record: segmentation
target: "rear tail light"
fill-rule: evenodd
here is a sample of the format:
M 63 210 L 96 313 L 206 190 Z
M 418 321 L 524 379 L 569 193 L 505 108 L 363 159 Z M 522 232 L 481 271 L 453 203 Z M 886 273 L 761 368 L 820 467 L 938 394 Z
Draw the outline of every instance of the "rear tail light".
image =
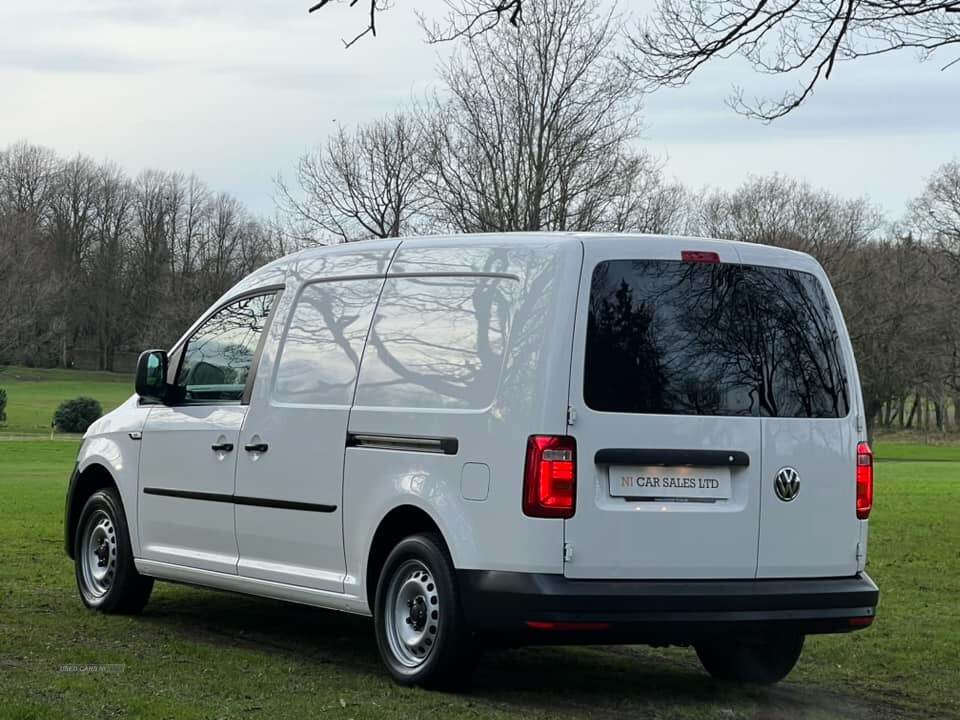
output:
M 574 515 L 576 491 L 576 441 L 570 436 L 547 436 L 535 435 L 528 439 L 524 474 L 523 509 L 524 514 L 531 517 L 554 518 L 570 518 Z
M 857 455 L 856 478 L 857 487 L 856 502 L 856 514 L 859 519 L 867 519 L 872 509 L 874 480 L 873 473 L 873 454 L 868 442 L 860 442 L 857 446 Z

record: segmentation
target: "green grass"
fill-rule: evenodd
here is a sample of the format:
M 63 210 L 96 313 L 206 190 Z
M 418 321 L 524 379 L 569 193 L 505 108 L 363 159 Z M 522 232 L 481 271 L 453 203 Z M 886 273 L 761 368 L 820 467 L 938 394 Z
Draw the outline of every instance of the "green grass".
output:
M 0 366 L 0 388 L 4 388 L 8 395 L 6 424 L 0 424 L 0 432 L 7 434 L 49 434 L 53 413 L 62 401 L 82 396 L 93 397 L 100 402 L 105 413 L 118 406 L 133 394 L 133 376 L 115 373 L 62 370 L 36 369 L 12 366 Z
M 699 668 L 692 650 L 681 648 L 538 648 L 493 652 L 480 662 L 472 692 L 454 695 L 399 688 L 387 680 L 377 658 L 369 620 L 270 601 L 159 583 L 143 615 L 132 618 L 103 616 L 83 610 L 76 593 L 71 564 L 62 551 L 62 500 L 77 444 L 36 440 L 0 444 L 0 717 L 7 718 L 388 718 L 533 718 L 582 716 L 670 718 L 840 718 L 956 717 L 960 711 L 960 524 L 955 519 L 960 490 L 960 463 L 878 462 L 876 507 L 872 516 L 869 569 L 883 590 L 878 620 L 871 629 L 848 635 L 810 638 L 797 669 L 788 680 L 772 688 L 732 688 L 713 682 Z M 117 665 L 116 672 L 70 672 L 66 665 Z
M 877 460 L 941 461 L 960 462 L 960 444 L 921 444 L 914 442 L 893 442 L 881 440 L 872 444 Z

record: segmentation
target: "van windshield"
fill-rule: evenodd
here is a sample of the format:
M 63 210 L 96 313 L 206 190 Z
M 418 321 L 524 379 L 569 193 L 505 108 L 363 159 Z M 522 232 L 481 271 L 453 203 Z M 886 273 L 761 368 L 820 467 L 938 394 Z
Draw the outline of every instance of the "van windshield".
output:
M 838 343 L 837 327 L 825 294 L 817 279 L 809 273 L 778 268 L 656 260 L 616 260 L 599 263 L 593 272 L 586 345 L 584 395 L 588 407 L 605 412 L 694 415 L 835 418 L 848 414 L 847 376 Z

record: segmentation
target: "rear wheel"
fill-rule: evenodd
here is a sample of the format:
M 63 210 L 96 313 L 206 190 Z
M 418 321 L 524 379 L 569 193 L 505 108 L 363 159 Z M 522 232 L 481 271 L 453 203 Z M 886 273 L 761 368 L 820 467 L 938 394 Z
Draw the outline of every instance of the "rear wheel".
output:
M 804 641 L 804 635 L 778 635 L 755 639 L 720 638 L 696 644 L 696 652 L 701 663 L 711 676 L 724 681 L 763 684 L 773 684 L 785 678 L 794 667 L 801 653 Z
M 382 659 L 393 678 L 402 685 L 417 685 L 429 688 L 444 688 L 463 685 L 472 669 L 473 650 L 460 608 L 453 566 L 443 542 L 435 533 L 425 533 L 406 538 L 397 545 L 388 557 L 382 569 L 377 586 L 374 611 L 377 644 Z
M 140 613 L 148 600 L 153 586 L 153 580 L 139 574 L 135 568 L 128 529 L 118 493 L 112 487 L 95 492 L 84 505 L 77 525 L 75 539 L 75 574 L 82 601 L 88 607 L 105 613 L 118 614 Z

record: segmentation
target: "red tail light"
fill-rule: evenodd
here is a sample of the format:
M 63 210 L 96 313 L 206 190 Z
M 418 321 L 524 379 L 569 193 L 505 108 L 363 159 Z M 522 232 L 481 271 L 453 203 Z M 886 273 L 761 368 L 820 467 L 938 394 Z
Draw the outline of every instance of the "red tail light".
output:
M 524 475 L 523 504 L 523 514 L 532 517 L 555 518 L 570 518 L 574 515 L 576 491 L 576 442 L 571 436 L 537 436 L 528 438 Z
M 701 251 L 681 251 L 681 258 L 683 262 L 692 263 L 701 263 L 716 264 L 720 263 L 720 258 L 717 252 Z
M 856 514 L 859 519 L 867 519 L 872 509 L 874 480 L 873 475 L 873 454 L 868 442 L 859 442 L 857 448 L 857 456 L 856 479 L 857 486 L 856 503 Z

